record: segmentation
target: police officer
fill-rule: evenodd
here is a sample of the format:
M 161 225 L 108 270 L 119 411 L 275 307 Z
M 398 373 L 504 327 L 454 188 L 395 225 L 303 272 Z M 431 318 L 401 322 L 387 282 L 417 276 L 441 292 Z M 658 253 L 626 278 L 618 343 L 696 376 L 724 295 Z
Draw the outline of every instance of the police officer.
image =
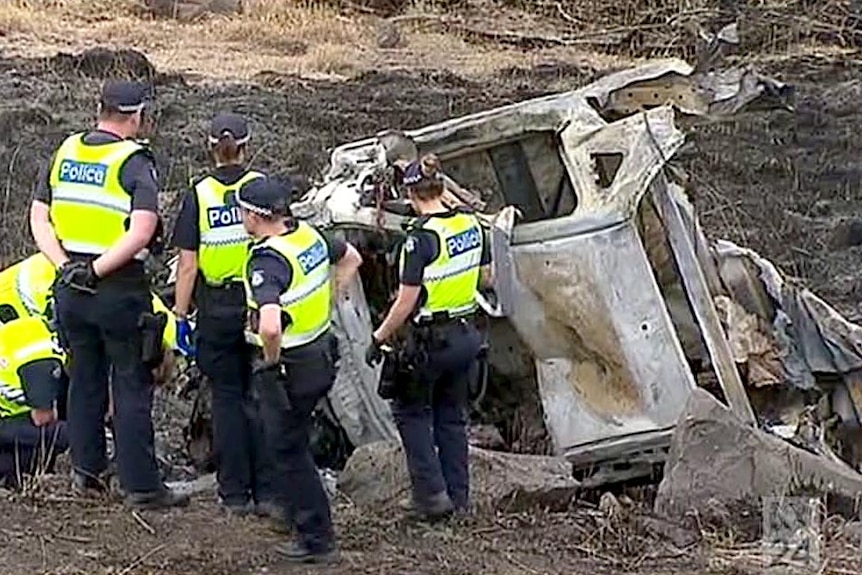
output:
M 327 240 L 311 226 L 293 218 L 289 206 L 290 189 L 286 185 L 274 179 L 256 179 L 242 187 L 236 197 L 246 229 L 256 239 L 250 249 L 244 277 L 249 309 L 249 340 L 255 347 L 252 375 L 253 385 L 259 395 L 267 440 L 274 456 L 280 492 L 285 496 L 288 523 L 294 523 L 299 539 L 291 545 L 278 547 L 278 552 L 289 561 L 316 562 L 330 559 L 334 541 L 329 503 L 310 453 L 309 436 L 312 412 L 319 400 L 325 396 L 335 383 L 337 344 L 330 332 L 332 290 L 329 264 L 334 263 L 336 293 L 340 292 L 354 277 L 362 260 L 355 248 L 340 240 Z
M 5 323 L 23 317 L 45 315 L 48 310 L 51 288 L 56 276 L 56 269 L 49 259 L 41 253 L 36 253 L 0 271 L 0 322 Z
M 32 473 L 41 467 L 44 471 L 51 472 L 57 455 L 66 451 L 68 444 L 65 423 L 65 398 L 68 382 L 64 369 L 65 355 L 43 319 L 38 317 L 26 317 L 0 325 L 0 487 L 19 488 L 23 474 Z
M 215 171 L 194 181 L 192 190 L 185 196 L 175 227 L 172 244 L 179 249 L 175 304 L 175 312 L 178 318 L 178 344 L 188 355 L 196 352 L 198 365 L 212 383 L 213 440 L 217 467 L 218 492 L 223 508 L 231 513 L 244 514 L 253 509 L 259 514 L 271 515 L 277 508 L 273 501 L 272 470 L 263 451 L 262 432 L 254 419 L 246 415 L 255 411 L 249 393 L 250 351 L 244 337 L 245 297 L 242 278 L 250 237 L 243 227 L 239 209 L 231 199 L 241 185 L 264 175 L 245 167 L 250 133 L 246 120 L 239 115 L 224 113 L 216 116 L 211 123 L 209 135 L 210 148 L 215 164 Z M 196 341 L 193 346 L 190 324 L 187 318 L 193 295 L 197 308 Z
M 408 232 L 400 252 L 400 288 L 396 299 L 384 320 L 374 332 L 366 356 L 367 364 L 373 365 L 382 359 L 381 347 L 407 320 L 411 320 L 408 336 L 413 343 L 409 348 L 418 350 L 411 359 L 415 375 L 411 381 L 397 385 L 392 402 L 392 410 L 405 450 L 412 487 L 412 508 L 421 518 L 434 519 L 469 509 L 468 447 L 466 430 L 469 382 L 481 345 L 481 337 L 470 319 L 477 309 L 475 294 L 480 283 L 490 284 L 490 248 L 476 216 L 464 211 L 447 209 L 441 201 L 444 188 L 439 161 L 433 154 L 407 165 L 403 180 L 413 209 L 421 215 Z
M 103 420 L 108 406 L 108 370 L 111 365 L 116 451 L 120 483 L 129 505 L 152 508 L 170 507 L 188 504 L 188 497 L 169 490 L 161 479 L 155 458 L 151 413 L 153 388 L 152 375 L 145 361 L 145 335 L 140 321 L 153 310 L 143 262 L 159 235 L 158 188 L 152 153 L 133 139 L 142 127 L 146 90 L 142 84 L 127 82 L 107 82 L 102 89 L 96 129 L 71 135 L 58 147 L 31 206 L 31 227 L 38 247 L 60 271 L 55 293 L 57 319 L 70 351 L 69 437 L 72 463 L 73 488 L 80 491 L 103 490 L 107 487 L 100 477 L 107 467 Z

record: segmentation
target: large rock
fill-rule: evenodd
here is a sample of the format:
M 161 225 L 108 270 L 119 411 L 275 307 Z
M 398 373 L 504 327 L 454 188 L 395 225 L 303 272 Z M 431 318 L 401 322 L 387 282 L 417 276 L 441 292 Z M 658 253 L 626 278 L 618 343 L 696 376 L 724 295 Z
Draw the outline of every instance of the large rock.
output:
M 537 507 L 563 511 L 571 504 L 579 484 L 572 476 L 572 465 L 562 458 L 506 453 L 470 447 L 471 501 L 476 507 L 511 511 Z M 383 441 L 363 445 L 352 454 L 338 480 L 338 489 L 358 505 L 378 510 L 397 507 L 401 501 L 410 497 L 410 485 L 403 449 L 398 441 Z
M 834 511 L 852 514 L 857 499 L 862 493 L 862 476 L 848 466 L 796 447 L 777 437 L 744 424 L 709 393 L 701 389 L 696 389 L 681 416 L 674 434 L 655 504 L 655 511 L 666 518 L 679 519 L 694 511 L 708 522 L 732 522 L 738 518 L 729 516 L 741 513 L 747 514 L 752 525 L 759 525 L 762 498 L 771 496 L 826 495 L 829 506 Z

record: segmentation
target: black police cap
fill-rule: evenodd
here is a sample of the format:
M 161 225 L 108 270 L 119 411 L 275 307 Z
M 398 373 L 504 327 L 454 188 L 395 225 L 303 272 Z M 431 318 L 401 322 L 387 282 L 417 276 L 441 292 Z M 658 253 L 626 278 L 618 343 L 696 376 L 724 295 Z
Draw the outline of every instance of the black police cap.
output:
M 237 114 L 225 112 L 220 114 L 213 118 L 211 124 L 209 137 L 211 143 L 215 144 L 219 141 L 220 137 L 227 133 L 231 134 L 235 140 L 237 144 L 244 144 L 250 139 L 250 132 L 248 124 L 244 118 Z
M 140 111 L 144 108 L 148 95 L 148 89 L 143 83 L 127 81 L 108 81 L 103 86 L 100 101 L 101 106 L 104 110 L 130 114 Z
M 281 215 L 292 215 L 290 210 L 291 186 L 280 178 L 261 177 L 252 180 L 242 186 L 235 196 L 235 201 L 240 207 L 264 216 Z

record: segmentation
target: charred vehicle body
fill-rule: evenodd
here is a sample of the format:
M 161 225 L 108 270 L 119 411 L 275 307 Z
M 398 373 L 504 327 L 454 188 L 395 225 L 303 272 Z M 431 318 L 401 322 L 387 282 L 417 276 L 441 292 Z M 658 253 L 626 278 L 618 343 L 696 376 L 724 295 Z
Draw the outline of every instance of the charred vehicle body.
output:
M 672 160 L 686 139 L 680 127 L 767 108 L 789 108 L 792 89 L 746 68 L 702 71 L 678 60 L 664 60 L 609 75 L 576 90 L 526 101 L 406 132 L 388 132 L 334 149 L 324 180 L 291 206 L 295 215 L 323 229 L 336 230 L 361 250 L 365 263 L 347 297 L 338 302 L 333 318 L 342 353 L 337 382 L 320 411 L 321 428 L 340 456 L 365 443 L 398 437 L 386 402 L 377 395 L 380 368 L 369 368 L 362 359 L 373 328 L 398 289 L 394 258 L 411 212 L 398 183 L 398 172 L 418 155 L 433 152 L 441 159 L 447 178 L 447 203 L 473 207 L 491 231 L 495 290 L 481 296 L 483 328 L 489 342 L 488 375 L 476 394 L 474 419 L 497 426 L 509 450 L 550 452 L 566 456 L 580 479 L 594 485 L 649 475 L 664 459 L 675 424 L 695 386 L 707 387 L 743 419 L 830 455 L 837 450 L 855 465 L 852 447 L 862 405 L 858 371 L 862 364 L 862 329 L 848 322 L 810 292 L 786 282 L 769 261 L 728 242 L 709 243 L 687 198 L 685 174 Z M 201 415 L 189 430 L 192 445 L 207 434 Z M 806 424 L 819 430 L 804 440 L 800 431 Z

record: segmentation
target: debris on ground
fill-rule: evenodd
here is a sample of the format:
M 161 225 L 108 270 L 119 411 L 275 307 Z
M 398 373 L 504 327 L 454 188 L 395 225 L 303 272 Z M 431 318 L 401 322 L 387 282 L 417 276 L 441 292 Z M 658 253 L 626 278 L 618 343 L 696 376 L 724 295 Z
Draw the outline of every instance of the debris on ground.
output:
M 471 503 L 480 509 L 513 512 L 531 509 L 565 510 L 571 506 L 578 489 L 578 482 L 572 477 L 571 466 L 564 458 L 509 453 L 469 447 L 471 482 Z M 377 509 L 397 509 L 402 502 L 410 499 L 410 486 L 403 449 L 399 441 L 383 441 L 363 445 L 354 451 L 338 478 L 338 489 L 356 505 Z

